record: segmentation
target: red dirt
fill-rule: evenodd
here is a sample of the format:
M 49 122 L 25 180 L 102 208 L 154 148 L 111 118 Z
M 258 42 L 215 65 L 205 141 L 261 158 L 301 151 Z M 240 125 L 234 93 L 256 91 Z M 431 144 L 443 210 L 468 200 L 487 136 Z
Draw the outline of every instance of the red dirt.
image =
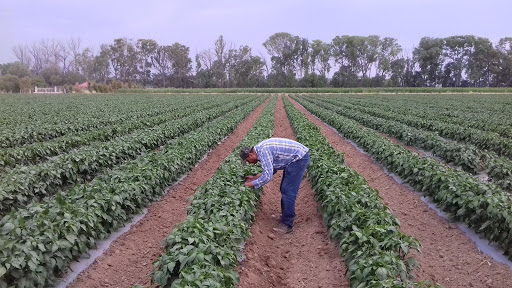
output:
M 283 172 L 279 171 L 274 176 L 271 182 L 264 186 L 264 191 L 256 217 L 251 229 L 252 237 L 247 241 L 245 249 L 247 260 L 237 267 L 241 279 L 240 288 L 257 287 L 349 287 L 348 279 L 344 275 L 346 270 L 343 260 L 338 255 L 338 250 L 328 238 L 327 229 L 317 208 L 310 181 L 306 178 L 301 184 L 296 203 L 296 216 L 293 232 L 285 235 L 277 235 L 273 234 L 272 228 L 276 226 L 281 213 L 280 204 L 280 184 Z M 275 114 L 275 120 L 274 137 L 296 139 L 285 112 L 281 97 L 278 97 Z
M 160 256 L 163 251 L 161 243 L 177 223 L 183 222 L 187 216 L 185 208 L 189 205 L 186 200 L 193 194 L 196 188 L 202 185 L 213 175 L 220 164 L 233 150 L 254 124 L 268 101 L 267 101 L 254 110 L 235 130 L 235 131 L 213 150 L 208 153 L 207 157 L 182 180 L 177 184 L 169 188 L 168 193 L 160 200 L 152 204 L 144 218 L 135 225 L 126 233 L 121 236 L 112 243 L 107 251 L 86 270 L 78 275 L 78 278 L 68 287 L 128 287 L 137 283 L 149 286 L 151 278 L 147 275 L 152 271 L 152 263 Z
M 401 231 L 418 239 L 423 246 L 422 250 L 423 254 L 416 257 L 421 267 L 416 273 L 419 280 L 430 280 L 438 283 L 446 288 L 457 287 L 485 287 L 508 288 L 512 287 L 512 270 L 507 266 L 497 262 L 481 252 L 473 241 L 468 237 L 454 224 L 439 216 L 422 201 L 419 196 L 406 186 L 398 183 L 391 177 L 385 174 L 382 168 L 373 161 L 370 157 L 356 150 L 353 146 L 324 123 L 313 116 L 302 107 L 292 100 L 296 107 L 301 111 L 314 123 L 318 126 L 334 148 L 345 153 L 345 160 L 347 165 L 366 178 L 370 186 L 378 190 L 384 204 L 391 209 L 401 222 Z

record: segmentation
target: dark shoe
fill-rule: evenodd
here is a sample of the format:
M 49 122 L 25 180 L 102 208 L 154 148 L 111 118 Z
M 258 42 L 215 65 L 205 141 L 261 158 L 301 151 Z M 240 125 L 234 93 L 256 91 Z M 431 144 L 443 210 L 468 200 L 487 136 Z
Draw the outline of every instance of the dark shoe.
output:
M 273 228 L 273 231 L 280 234 L 287 234 L 292 232 L 293 231 L 293 227 L 291 227 L 283 223 L 280 223 L 277 227 Z

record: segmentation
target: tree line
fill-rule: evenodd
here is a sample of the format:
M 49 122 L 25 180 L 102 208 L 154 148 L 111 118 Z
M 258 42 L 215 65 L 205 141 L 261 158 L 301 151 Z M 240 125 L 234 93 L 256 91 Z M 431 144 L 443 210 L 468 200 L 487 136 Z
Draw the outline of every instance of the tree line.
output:
M 282 32 L 271 35 L 263 44 L 268 55 L 254 55 L 250 46 L 244 45 L 237 47 L 220 36 L 209 49 L 198 52 L 192 61 L 189 47 L 177 42 L 171 45 L 162 45 L 151 39 L 137 39 L 119 38 L 108 44 L 102 44 L 97 50 L 82 46 L 80 39 L 73 38 L 67 41 L 44 40 L 28 45 L 19 45 L 12 48 L 17 62 L 0 64 L 0 90 L 14 92 L 27 90 L 34 86 L 60 86 L 86 82 L 121 87 L 120 83 L 130 87 L 223 88 L 266 87 L 475 87 L 512 87 L 512 37 L 504 37 L 494 44 L 487 38 L 470 35 L 454 36 L 443 38 L 423 37 L 415 48 L 407 53 L 394 37 L 337 35 L 331 42 L 309 39 Z

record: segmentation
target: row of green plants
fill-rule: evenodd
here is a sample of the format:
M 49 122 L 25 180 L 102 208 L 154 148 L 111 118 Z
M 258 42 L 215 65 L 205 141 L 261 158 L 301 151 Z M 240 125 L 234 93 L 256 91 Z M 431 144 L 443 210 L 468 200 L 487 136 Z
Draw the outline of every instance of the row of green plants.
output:
M 478 130 L 468 126 L 463 126 L 437 121 L 433 119 L 425 119 L 414 116 L 407 113 L 386 112 L 376 108 L 366 108 L 365 112 L 378 117 L 394 120 L 415 128 L 428 130 L 437 133 L 441 136 L 457 141 L 475 145 L 476 146 L 481 149 L 487 149 L 493 151 L 499 155 L 512 159 L 512 139 L 502 137 L 496 133 Z M 330 103 L 337 100 L 330 100 L 323 98 Z
M 178 180 L 182 175 L 188 173 L 208 151 L 217 145 L 223 138 L 232 133 L 239 123 L 264 101 L 262 97 L 207 123 L 199 129 L 175 139 L 164 146 L 160 151 L 148 153 L 105 174 L 96 178 L 90 183 L 77 186 L 65 193 L 60 193 L 39 203 L 32 203 L 24 208 L 9 214 L 0 220 L 0 287 L 42 287 L 54 285 L 57 279 L 67 272 L 70 262 L 75 260 L 95 246 L 98 239 L 104 239 L 154 200 L 162 195 L 166 187 Z
M 274 96 L 269 102 L 250 131 L 229 156 L 221 164 L 212 178 L 196 190 L 191 199 L 191 205 L 187 207 L 187 220 L 183 223 L 176 226 L 164 240 L 164 253 L 155 261 L 152 276 L 152 282 L 164 287 L 220 287 L 224 288 L 235 287 L 239 280 L 238 274 L 233 269 L 242 258 L 242 249 L 245 241 L 249 236 L 249 229 L 256 211 L 261 190 L 244 187 L 244 176 L 261 172 L 261 168 L 254 165 L 243 166 L 238 155 L 241 147 L 250 146 L 272 136 L 274 125 L 274 113 L 276 100 Z
M 299 103 L 312 113 L 353 141 L 391 172 L 399 176 L 415 189 L 429 197 L 443 210 L 456 220 L 464 222 L 492 243 L 497 243 L 512 260 L 512 208 L 512 200 L 509 194 L 505 192 L 496 185 L 484 183 L 474 178 L 466 172 L 455 170 L 432 159 L 419 156 L 398 145 L 394 144 L 377 133 L 362 126 L 357 122 L 307 102 L 302 99 L 298 99 Z
M 378 103 L 368 99 L 364 101 L 353 103 L 348 99 L 334 98 L 330 100 L 326 98 L 320 98 L 328 102 L 334 104 L 340 107 L 344 107 L 350 110 L 357 110 L 362 112 L 379 118 L 396 121 L 402 123 L 410 121 L 403 118 L 409 118 L 412 114 L 417 119 L 421 118 L 423 122 L 437 121 L 440 114 L 435 112 L 442 108 L 443 102 L 436 101 L 434 107 L 428 110 L 421 106 L 413 108 L 411 103 L 407 104 L 400 101 L 392 102 L 393 104 L 389 104 L 378 101 Z M 493 151 L 484 151 L 480 150 L 479 154 L 481 154 L 480 159 L 484 168 L 489 170 L 493 173 L 501 173 L 490 167 L 495 165 L 491 164 L 487 165 L 486 163 L 508 161 L 506 158 L 499 158 Z M 492 112 L 486 109 L 482 114 L 489 119 L 494 117 L 500 119 L 502 123 L 507 118 L 505 114 L 501 114 L 498 112 Z M 489 124 L 488 127 L 500 128 L 501 133 L 506 137 L 509 136 L 507 131 L 512 131 L 512 127 L 500 126 Z M 457 117 L 451 114 L 460 112 L 458 107 L 447 107 L 446 113 L 450 114 L 445 119 L 453 119 Z M 472 122 L 459 122 L 465 127 L 469 127 L 476 128 Z M 471 105 L 479 106 L 479 101 L 475 101 Z M 512 105 L 510 100 L 508 104 L 500 104 L 499 106 L 508 105 Z M 435 134 L 437 130 L 435 128 L 430 130 Z M 508 176 L 495 176 L 501 179 Z M 455 102 L 463 99 L 454 99 Z M 507 141 L 510 139 L 502 138 L 503 140 Z M 502 165 L 508 166 L 508 164 L 495 164 Z M 446 123 L 452 123 L 448 120 L 446 120 Z M 509 175 L 506 171 L 503 175 Z M 492 132 L 491 135 L 498 136 Z M 425 123 L 422 126 L 429 125 Z M 472 147 L 470 150 L 476 149 Z
M 116 91 L 119 93 L 191 93 L 512 93 L 512 88 L 430 88 L 424 87 L 420 88 L 410 87 L 383 87 L 381 88 L 218 88 L 196 89 L 165 88 L 153 89 L 122 89 Z
M 345 97 L 342 101 L 370 108 L 378 108 L 394 114 L 400 114 L 413 115 L 420 118 L 431 121 L 436 121 L 468 127 L 471 127 L 483 131 L 494 132 L 503 137 L 512 138 L 512 119 L 510 111 L 502 111 L 504 107 L 509 107 L 512 103 L 511 99 L 507 101 L 499 101 L 499 98 L 495 96 L 484 96 L 487 98 L 471 99 L 464 99 L 462 95 L 453 100 L 435 98 L 429 102 L 421 101 L 410 101 L 404 97 L 378 99 L 378 97 L 356 99 L 351 97 Z M 487 103 L 482 99 L 496 99 L 492 104 Z
M 304 100 L 354 120 L 365 126 L 394 137 L 405 144 L 430 151 L 435 155 L 439 157 L 447 163 L 460 167 L 465 171 L 474 175 L 485 170 L 491 178 L 491 181 L 506 190 L 512 191 L 512 161 L 505 157 L 500 157 L 494 153 L 481 150 L 471 145 L 454 142 L 448 142 L 435 133 L 410 127 L 398 121 L 389 120 L 372 116 L 367 113 L 369 109 L 360 109 L 356 106 L 344 103 L 340 104 L 318 99 L 314 99 L 307 97 Z
M 351 287 L 427 287 L 427 283 L 414 283 L 414 270 L 418 265 L 415 259 L 409 255 L 414 250 L 420 252 L 421 246 L 417 239 L 400 232 L 400 225 L 398 220 L 382 202 L 377 190 L 370 187 L 364 178 L 344 164 L 343 154 L 336 151 L 329 143 L 321 133 L 318 127 L 311 122 L 286 99 L 285 108 L 298 141 L 310 148 L 311 163 L 308 168 L 308 174 L 312 181 L 316 199 L 320 204 L 324 220 L 329 229 L 329 236 L 339 244 L 340 252 L 345 258 Z
M 190 115 L 177 120 L 166 122 L 147 130 L 143 129 L 134 133 L 113 139 L 113 140 L 82 147 L 70 153 L 60 155 L 55 159 L 47 161 L 38 165 L 15 168 L 6 173 L 0 182 L 0 215 L 2 216 L 33 201 L 38 201 L 59 191 L 65 191 L 68 186 L 90 180 L 103 171 L 159 147 L 174 138 L 199 128 L 209 121 L 218 117 L 236 108 L 260 100 L 253 97 L 226 104 L 224 100 L 219 103 L 210 103 L 210 107 L 206 109 L 199 107 L 189 110 Z
M 210 101 L 193 101 L 178 103 L 174 106 L 161 110 L 154 116 L 147 117 L 147 113 L 131 115 L 129 119 L 120 120 L 116 124 L 104 126 L 94 130 L 70 134 L 47 141 L 28 144 L 21 147 L 0 149 L 0 169 L 7 167 L 13 167 L 17 165 L 32 165 L 49 158 L 69 151 L 78 147 L 90 144 L 94 142 L 103 142 L 132 132 L 139 129 L 147 129 L 172 120 L 176 120 L 191 114 L 194 111 L 200 111 L 211 106 Z M 233 99 L 225 99 L 227 103 Z
M 461 111 L 467 113 L 479 113 L 488 111 L 504 113 L 508 111 L 503 105 L 510 105 L 511 101 L 510 94 L 489 94 L 443 94 L 439 95 L 431 94 L 382 95 L 373 94 L 371 98 L 366 95 L 359 95 L 353 94 L 346 98 L 357 99 L 365 101 L 370 100 L 374 100 L 385 103 L 394 104 L 404 104 L 409 107 L 415 108 L 422 107 L 429 109 L 433 108 L 443 112 L 456 111 Z
M 24 113 L 20 110 L 18 113 L 26 115 L 27 118 L 32 118 L 32 120 L 24 125 L 10 125 L 0 130 L 0 148 L 16 147 L 36 142 L 46 141 L 51 139 L 76 133 L 86 132 L 110 126 L 114 126 L 134 118 L 155 116 L 165 112 L 169 108 L 157 103 L 143 106 L 138 105 L 130 107 L 130 102 L 119 104 L 104 102 L 105 107 L 98 107 L 96 111 L 81 110 L 75 111 L 73 120 L 67 119 L 68 113 L 62 115 L 57 111 L 59 108 L 63 110 L 69 109 L 65 102 L 56 102 L 49 105 L 55 105 L 50 111 L 54 113 L 50 116 L 59 121 L 54 124 L 55 120 L 46 122 L 44 119 L 39 119 L 33 111 L 28 111 Z M 174 104 L 183 105 L 189 101 L 184 97 L 180 100 L 171 103 Z M 12 107 L 19 108 L 21 101 Z M 43 100 L 34 99 L 35 104 Z M 27 105 L 32 108 L 34 104 Z M 40 105 L 46 105 L 43 101 Z
M 155 116 L 175 105 L 183 105 L 190 101 L 206 101 L 218 98 L 238 98 L 239 95 L 198 95 L 159 95 L 145 94 L 141 95 L 113 94 L 100 96 L 83 94 L 77 95 L 72 94 L 64 95 L 35 95 L 31 94 L 14 97 L 0 98 L 0 134 L 6 133 L 11 136 L 19 134 L 45 134 L 39 130 L 48 130 L 50 134 L 52 129 L 57 130 L 69 129 L 69 133 L 74 133 L 74 130 L 87 129 L 72 126 L 92 126 L 90 130 L 108 125 L 114 125 L 120 121 L 130 120 L 132 115 L 149 116 Z M 93 124 L 99 122 L 102 124 Z
M 177 103 L 183 103 L 190 99 L 191 95 L 169 95 L 165 97 L 147 94 L 143 95 L 132 95 L 120 94 L 102 95 L 66 94 L 68 95 L 56 94 L 51 95 L 45 94 L 20 94 L 0 97 L 0 131 L 13 129 L 14 130 L 22 128 L 30 130 L 34 130 L 42 124 L 47 125 L 81 125 L 81 123 L 93 120 L 100 121 L 112 118 L 124 117 L 128 120 L 130 115 L 144 113 L 150 113 L 157 112 L 166 106 L 171 106 Z M 210 96 L 193 95 L 193 98 L 207 99 Z M 226 94 L 221 97 L 227 97 Z
M 73 115 L 79 118 L 75 120 L 81 121 L 80 113 L 85 106 L 89 110 L 89 114 L 93 113 L 97 116 L 100 114 L 95 112 L 106 105 L 101 101 L 91 101 L 92 99 L 85 97 L 81 99 L 77 97 L 73 97 L 65 99 L 60 95 L 34 94 L 28 95 L 21 94 L 17 95 L 12 94 L 0 96 L 0 130 L 28 125 L 36 126 L 34 122 L 36 119 L 41 123 L 54 124 L 58 124 L 62 122 L 70 122 L 74 119 Z M 85 100 L 90 102 L 87 106 Z

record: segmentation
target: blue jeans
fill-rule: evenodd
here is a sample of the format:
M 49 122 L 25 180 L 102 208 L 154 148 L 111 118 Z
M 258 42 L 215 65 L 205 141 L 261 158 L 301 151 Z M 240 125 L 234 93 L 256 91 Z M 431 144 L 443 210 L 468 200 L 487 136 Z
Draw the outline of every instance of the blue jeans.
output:
M 282 195 L 281 202 L 282 215 L 281 220 L 282 222 L 292 228 L 295 216 L 295 203 L 299 188 L 308 164 L 309 162 L 309 152 L 304 157 L 290 164 L 284 169 L 283 176 L 280 187 L 281 195 Z

